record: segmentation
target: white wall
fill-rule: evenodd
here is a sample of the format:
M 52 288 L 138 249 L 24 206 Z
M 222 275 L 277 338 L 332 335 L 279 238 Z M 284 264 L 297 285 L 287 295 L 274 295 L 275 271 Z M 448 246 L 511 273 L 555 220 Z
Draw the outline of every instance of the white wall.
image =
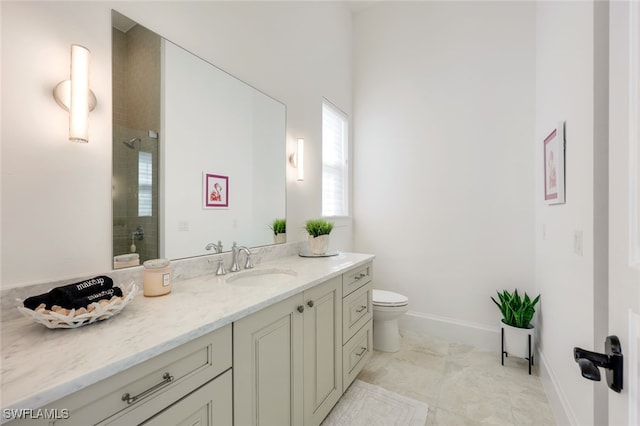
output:
M 111 7 L 143 25 L 281 101 L 287 105 L 287 152 L 293 152 L 298 136 L 306 139 L 306 180 L 296 183 L 293 169 L 288 169 L 287 211 L 289 238 L 297 241 L 305 239 L 304 220 L 321 215 L 321 148 L 321 102 L 324 95 L 347 113 L 351 114 L 351 14 L 344 4 L 329 2 L 112 2 L 2 2 L 2 117 L 1 176 L 2 218 L 1 285 L 6 287 L 104 272 L 111 268 Z M 90 143 L 85 145 L 67 142 L 68 114 L 58 107 L 51 95 L 52 87 L 68 76 L 70 43 L 83 44 L 91 50 L 91 85 L 98 98 L 98 108 L 90 115 Z M 335 232 L 342 249 L 350 249 L 350 228 L 338 228 Z
M 537 49 L 536 84 L 536 286 L 543 295 L 539 326 L 543 382 L 558 419 L 563 419 L 562 423 L 581 425 L 607 423 L 606 406 L 602 406 L 595 390 L 605 388 L 582 378 L 572 355 L 573 346 L 599 351 L 603 350 L 604 337 L 597 336 L 603 325 L 606 331 L 606 283 L 599 280 L 603 256 L 606 263 L 606 214 L 607 199 L 606 146 L 606 131 L 602 134 L 608 112 L 606 100 L 606 76 L 602 72 L 602 61 L 608 60 L 599 46 L 594 45 L 594 39 L 602 40 L 606 46 L 607 34 L 595 33 L 594 23 L 598 17 L 594 12 L 594 2 L 538 2 L 536 16 Z M 559 121 L 566 121 L 566 204 L 546 206 L 543 202 L 542 141 Z M 583 233 L 583 255 L 574 253 L 574 235 L 577 230 Z
M 49 278 L 53 279 L 87 274 L 108 269 L 111 247 L 110 183 L 111 179 L 111 107 L 110 10 L 104 6 L 95 6 L 85 3 L 58 5 L 54 3 L 2 3 L 2 118 L 1 141 L 2 180 L 1 185 L 2 209 L 2 260 L 0 267 L 2 285 Z M 68 78 L 71 43 L 85 44 L 91 51 L 91 85 L 98 98 L 98 105 L 90 117 L 90 144 L 81 144 L 68 142 L 68 114 L 53 101 L 52 90 L 58 82 Z
M 410 311 L 401 325 L 499 351 L 499 312 L 489 297 L 506 288 L 533 293 L 534 244 L 533 149 L 535 90 L 535 9 L 534 3 L 481 2 L 389 2 L 376 5 L 354 16 L 354 73 L 355 143 L 354 240 L 355 250 L 376 253 L 375 286 L 403 293 L 410 299 Z

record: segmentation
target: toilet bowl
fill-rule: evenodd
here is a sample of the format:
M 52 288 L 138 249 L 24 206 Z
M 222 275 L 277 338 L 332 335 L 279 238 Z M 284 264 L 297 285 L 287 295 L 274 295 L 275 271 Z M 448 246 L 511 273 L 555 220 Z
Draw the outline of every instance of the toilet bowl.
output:
M 400 337 L 398 325 L 398 318 L 408 311 L 408 298 L 403 295 L 389 291 L 373 289 L 372 295 L 373 317 L 373 345 L 375 350 L 386 352 L 397 352 L 400 348 Z

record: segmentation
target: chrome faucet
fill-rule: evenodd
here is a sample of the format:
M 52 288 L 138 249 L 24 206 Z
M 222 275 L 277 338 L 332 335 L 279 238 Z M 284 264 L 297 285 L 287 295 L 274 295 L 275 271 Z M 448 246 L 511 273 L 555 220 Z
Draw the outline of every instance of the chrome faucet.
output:
M 212 243 L 208 243 L 205 247 L 206 250 L 209 251 L 212 249 L 214 249 L 214 253 L 222 253 L 223 249 L 223 248 L 222 244 L 220 240 L 218 240 L 217 244 Z
M 221 242 L 220 240 L 216 243 L 218 244 L 211 243 L 207 244 L 205 248 L 208 251 L 213 249 L 215 253 L 222 253 L 223 247 Z M 217 268 L 216 275 L 220 276 L 226 274 L 226 271 L 224 265 L 222 256 L 218 258 L 218 266 Z
M 217 268 L 216 275 L 220 276 L 226 274 L 226 269 L 225 269 L 222 256 L 221 255 L 218 259 L 218 263 Z M 210 263 L 214 261 L 211 259 L 208 260 L 209 264 Z
M 220 276 L 226 274 L 226 271 L 224 265 L 223 258 L 221 257 L 219 257 L 218 261 L 218 265 L 216 273 L 216 275 Z
M 245 246 L 237 246 L 236 242 L 234 242 L 232 248 L 232 262 L 230 270 L 232 272 L 236 272 L 241 269 L 238 263 L 238 259 L 241 252 L 246 253 L 245 269 L 249 269 L 253 268 L 253 263 L 251 257 L 251 253 L 249 249 Z

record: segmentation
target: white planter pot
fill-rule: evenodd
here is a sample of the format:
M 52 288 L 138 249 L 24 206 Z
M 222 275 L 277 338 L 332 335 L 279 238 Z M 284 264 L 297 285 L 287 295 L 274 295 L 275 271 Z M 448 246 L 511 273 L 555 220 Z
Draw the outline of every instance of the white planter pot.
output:
M 503 331 L 503 350 L 509 357 L 513 356 L 528 359 L 530 358 L 530 354 L 533 354 L 534 342 L 534 329 L 532 325 L 531 328 L 519 328 L 508 325 L 501 322 L 501 324 Z
M 274 242 L 275 244 L 284 243 L 286 242 L 286 233 L 280 233 L 278 234 L 274 234 Z
M 311 253 L 317 255 L 322 255 L 326 253 L 328 249 L 329 241 L 329 235 L 322 235 L 315 237 L 309 236 L 308 240 L 309 244 L 309 248 Z

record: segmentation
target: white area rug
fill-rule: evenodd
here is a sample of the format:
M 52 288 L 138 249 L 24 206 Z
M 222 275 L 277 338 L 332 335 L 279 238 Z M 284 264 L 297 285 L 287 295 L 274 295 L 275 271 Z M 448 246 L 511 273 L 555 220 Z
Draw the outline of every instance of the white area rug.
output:
M 384 426 L 396 425 L 401 426 L 425 426 L 428 410 L 428 405 L 422 402 L 414 400 L 359 380 L 355 380 L 323 422 L 321 426 L 373 426 L 377 425 Z

